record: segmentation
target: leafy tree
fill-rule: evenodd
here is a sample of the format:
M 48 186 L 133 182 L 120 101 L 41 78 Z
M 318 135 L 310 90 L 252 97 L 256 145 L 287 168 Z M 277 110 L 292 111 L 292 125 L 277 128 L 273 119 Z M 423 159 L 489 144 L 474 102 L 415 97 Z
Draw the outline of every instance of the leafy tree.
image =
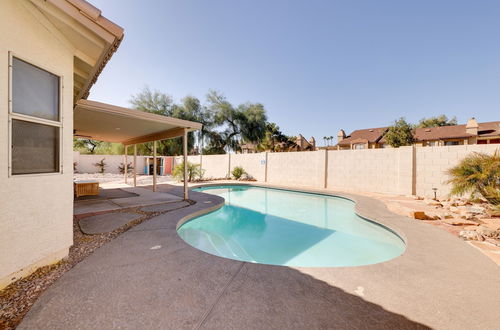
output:
M 78 138 L 74 138 L 73 141 L 73 149 L 81 152 L 84 153 L 94 154 L 97 148 L 103 144 L 103 142 L 101 141 L 94 140 L 90 139 Z
M 500 150 L 491 155 L 483 153 L 475 153 L 466 157 L 457 165 L 446 172 L 451 178 L 447 183 L 452 184 L 451 195 L 462 195 L 469 192 L 473 196 L 478 194 L 487 200 L 492 205 L 500 206 Z
M 223 127 L 223 130 L 218 132 L 212 132 L 210 142 L 208 147 L 213 150 L 216 149 L 231 149 L 236 151 L 240 150 L 240 140 L 257 143 L 261 141 L 265 135 L 266 125 L 266 113 L 263 105 L 259 103 L 247 103 L 241 104 L 235 107 L 221 94 L 215 91 L 210 91 L 207 96 L 208 106 L 213 115 L 213 121 L 215 125 Z
M 283 147 L 286 146 L 289 138 L 284 134 L 281 131 L 279 127 L 276 123 L 272 123 L 268 122 L 266 125 L 264 137 L 261 141 L 257 146 L 257 150 L 264 151 L 268 150 L 272 152 L 278 151 L 282 151 Z
M 136 109 L 156 114 L 168 116 L 181 119 L 199 122 L 207 124 L 203 131 L 206 135 L 207 128 L 211 126 L 210 114 L 205 107 L 203 107 L 197 98 L 190 96 L 183 98 L 181 104 L 174 104 L 170 96 L 158 91 L 151 91 L 147 86 L 139 93 L 133 96 L 130 102 Z M 161 155 L 181 155 L 183 151 L 182 137 L 158 141 L 157 146 L 157 152 Z M 141 154 L 151 154 L 153 151 L 153 142 L 140 144 L 138 147 Z M 188 150 L 192 150 L 195 143 L 194 132 L 188 133 Z
M 397 147 L 411 145 L 413 142 L 412 125 L 407 122 L 402 116 L 401 118 L 395 121 L 392 126 L 390 126 L 384 137 L 388 144 L 393 147 Z
M 446 115 L 442 114 L 443 115 L 433 117 L 425 118 L 421 119 L 416 127 L 419 128 L 439 127 L 442 126 L 452 126 L 457 125 L 457 121 L 456 117 L 450 118 L 452 119 L 448 119 Z
M 171 96 L 160 92 L 156 90 L 152 91 L 146 85 L 142 91 L 137 94 L 132 96 L 130 103 L 135 109 L 160 115 L 168 116 L 172 116 L 173 106 L 173 100 Z

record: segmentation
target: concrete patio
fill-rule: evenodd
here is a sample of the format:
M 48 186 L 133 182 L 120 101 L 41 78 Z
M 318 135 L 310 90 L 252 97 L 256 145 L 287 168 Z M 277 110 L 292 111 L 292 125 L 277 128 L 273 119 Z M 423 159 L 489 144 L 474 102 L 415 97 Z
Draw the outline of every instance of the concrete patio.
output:
M 63 276 L 39 298 L 18 329 L 125 328 L 129 329 L 162 328 L 176 329 L 195 328 L 251 328 L 258 329 L 267 328 L 408 329 L 498 329 L 498 300 L 500 296 L 500 268 L 477 250 L 439 229 L 389 212 L 382 202 L 363 196 L 339 194 L 356 200 L 358 213 L 382 223 L 399 233 L 407 241 L 407 250 L 402 256 L 385 263 L 359 267 L 333 268 L 295 268 L 254 264 L 225 259 L 206 254 L 188 245 L 176 234 L 177 223 L 219 207 L 224 201 L 219 197 L 192 191 L 189 197 L 197 203 L 155 217 L 131 229 L 102 247 Z M 159 190 L 173 196 L 182 196 L 182 188 L 164 184 Z
M 74 202 L 74 215 L 81 215 L 91 213 L 115 211 L 122 209 L 166 203 L 182 201 L 182 197 L 164 192 L 154 192 L 146 187 L 131 187 L 124 184 L 120 185 L 114 184 L 115 185 L 103 184 L 100 190 L 100 196 L 94 196 L 97 198 L 87 198 L 79 199 Z M 119 193 L 114 192 L 110 193 L 106 193 L 107 190 L 115 191 L 120 190 L 126 194 L 126 197 L 121 197 Z

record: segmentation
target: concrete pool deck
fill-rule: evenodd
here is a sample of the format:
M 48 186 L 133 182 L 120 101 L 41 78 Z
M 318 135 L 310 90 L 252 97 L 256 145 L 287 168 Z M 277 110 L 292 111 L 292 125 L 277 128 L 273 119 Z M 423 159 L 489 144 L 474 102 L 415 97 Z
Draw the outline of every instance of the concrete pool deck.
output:
M 368 197 L 339 193 L 356 201 L 358 213 L 392 228 L 407 241 L 407 249 L 402 256 L 387 262 L 368 266 L 337 268 L 296 268 L 255 264 L 225 259 L 207 254 L 188 245 L 177 235 L 176 226 L 180 220 L 218 207 L 224 201 L 219 197 L 191 191 L 191 198 L 196 204 L 158 216 L 131 229 L 96 251 L 64 275 L 40 297 L 20 325 L 18 329 L 131 328 L 169 328 L 173 329 L 196 328 L 293 328 L 384 329 L 493 329 L 498 327 L 498 302 L 500 298 L 500 268 L 477 250 L 438 228 L 389 212 L 383 203 Z M 159 189 L 180 196 L 182 188 L 165 185 Z

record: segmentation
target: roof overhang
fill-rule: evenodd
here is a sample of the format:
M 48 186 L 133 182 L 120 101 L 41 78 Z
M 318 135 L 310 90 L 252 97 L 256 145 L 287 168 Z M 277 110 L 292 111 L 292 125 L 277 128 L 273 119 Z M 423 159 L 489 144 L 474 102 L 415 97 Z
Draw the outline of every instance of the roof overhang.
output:
M 104 67 L 118 47 L 124 35 L 124 29 L 102 16 L 100 10 L 83 0 L 28 0 L 36 7 L 34 14 L 44 21 L 48 22 L 47 27 L 60 39 L 72 49 L 74 56 L 74 73 L 73 78 L 74 104 L 80 99 L 88 97 L 89 91 Z
M 75 106 L 74 115 L 74 133 L 75 137 L 86 138 L 96 140 L 121 143 L 125 145 L 129 145 L 161 140 L 183 136 L 185 130 L 190 131 L 198 130 L 202 128 L 202 124 L 195 122 L 149 113 L 138 110 L 125 108 L 89 100 L 79 100 Z

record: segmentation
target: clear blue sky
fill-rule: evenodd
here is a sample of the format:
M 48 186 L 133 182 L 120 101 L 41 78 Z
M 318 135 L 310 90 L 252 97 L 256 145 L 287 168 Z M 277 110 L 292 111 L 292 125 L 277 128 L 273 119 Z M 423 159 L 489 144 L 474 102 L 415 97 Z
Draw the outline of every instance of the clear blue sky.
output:
M 90 0 L 107 17 L 125 28 L 125 39 L 91 91 L 90 99 L 126 106 L 131 95 L 141 90 L 146 85 L 172 95 L 176 101 L 189 94 L 203 99 L 209 89 L 220 90 L 232 103 L 259 102 L 264 103 L 270 121 L 276 122 L 286 134 L 294 135 L 300 133 L 307 137 L 314 136 L 321 142 L 323 136 L 336 135 L 341 127 L 348 133 L 354 129 L 385 126 L 401 115 L 414 122 L 425 116 L 444 114 L 457 117 L 460 124 L 473 115 L 480 121 L 500 120 L 500 1 L 420 0 L 416 1 L 386 0 L 301 1 L 287 0 L 178 0 L 158 1 Z

